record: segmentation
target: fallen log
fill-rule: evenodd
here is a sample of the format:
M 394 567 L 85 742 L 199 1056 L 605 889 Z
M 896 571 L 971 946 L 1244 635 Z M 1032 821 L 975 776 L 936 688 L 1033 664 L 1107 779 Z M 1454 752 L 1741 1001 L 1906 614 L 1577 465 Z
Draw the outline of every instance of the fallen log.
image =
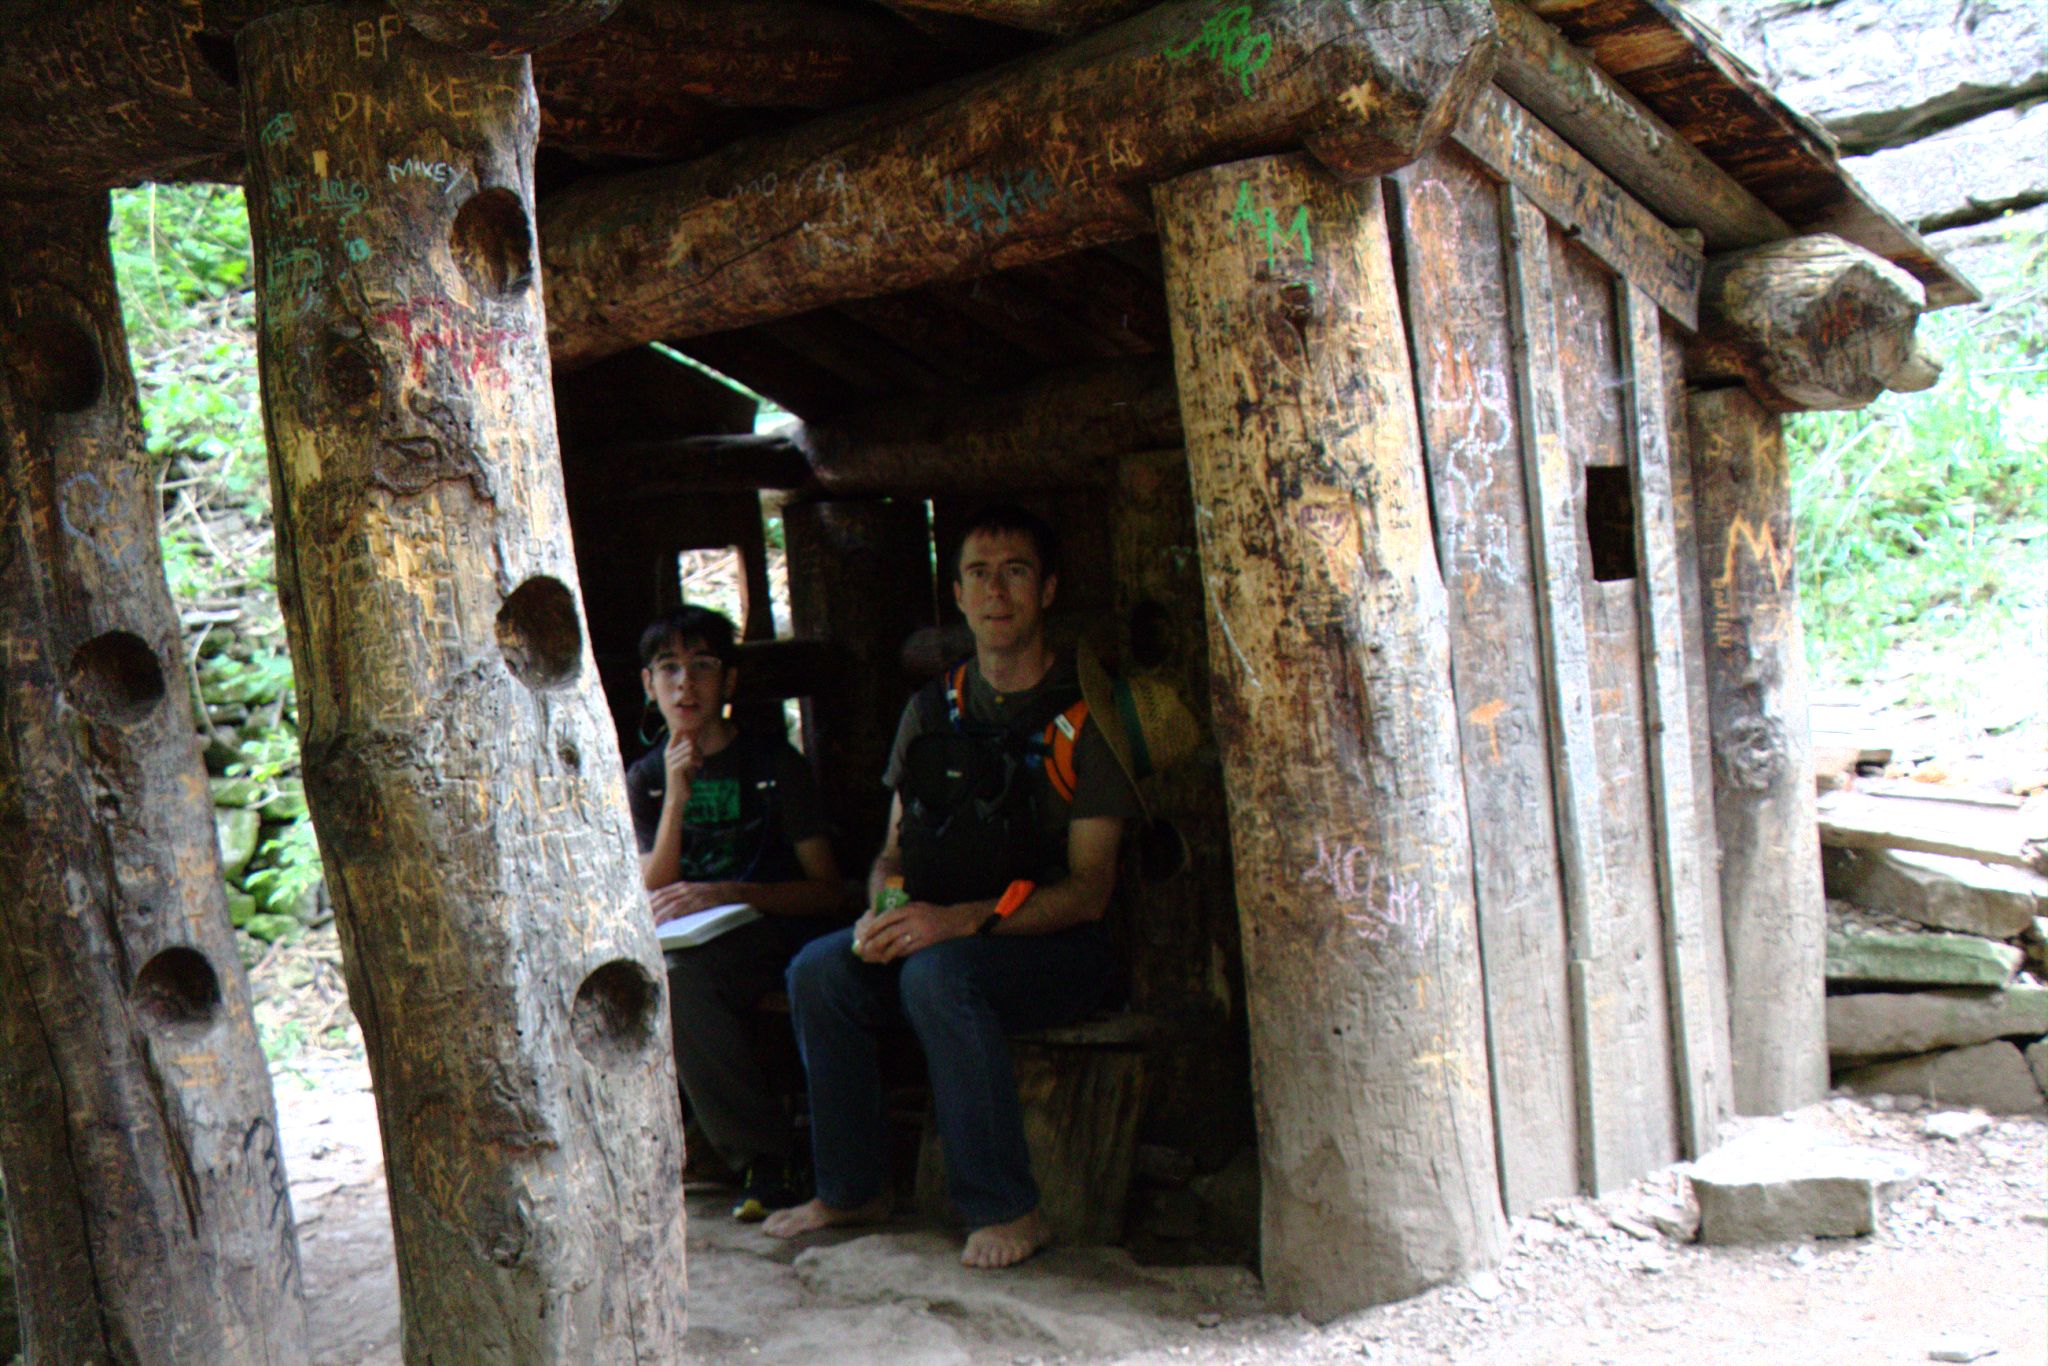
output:
M 1353 177 L 1400 166 L 1447 130 L 1486 81 L 1491 61 L 1492 11 L 1479 0 L 1326 0 L 1318 5 L 1252 0 L 1222 12 L 1195 0 L 1172 0 L 1133 19 L 977 80 L 732 145 L 693 164 L 581 181 L 548 201 L 541 212 L 551 345 L 557 366 L 572 367 L 638 343 L 743 327 L 836 302 L 962 278 L 1144 233 L 1152 222 L 1141 187 L 1192 167 L 1302 145 Z
M 1687 378 L 1696 384 L 1741 380 L 1763 407 L 1779 412 L 1862 408 L 1888 389 L 1911 392 L 1930 386 L 1940 368 L 1918 348 L 1914 329 L 1926 303 L 1925 290 L 1910 274 L 1867 251 L 1830 234 L 1815 234 L 1769 244 L 1710 260 L 1702 281 L 1699 336 L 1687 350 Z

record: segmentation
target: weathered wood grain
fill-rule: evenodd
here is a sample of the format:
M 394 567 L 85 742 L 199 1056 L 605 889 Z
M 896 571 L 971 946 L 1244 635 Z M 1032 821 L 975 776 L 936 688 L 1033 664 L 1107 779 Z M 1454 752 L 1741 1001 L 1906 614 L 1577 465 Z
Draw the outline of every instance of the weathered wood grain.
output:
M 1512 184 L 1614 272 L 1642 287 L 1666 313 L 1689 329 L 1697 328 L 1697 299 L 1703 266 L 1701 254 L 1566 143 L 1501 91 L 1489 88 L 1467 111 L 1451 136 L 1498 177 Z
M 1673 510 L 1673 488 L 1660 324 L 1653 305 L 1636 287 L 1622 286 L 1619 291 L 1621 372 L 1630 378 L 1625 404 L 1636 492 L 1636 541 L 1650 783 L 1655 825 L 1655 864 L 1662 915 L 1666 991 L 1671 1011 L 1670 1038 L 1685 1157 L 1700 1157 L 1715 1146 L 1720 1115 L 1718 1096 L 1726 1081 L 1713 1070 L 1726 1051 L 1710 1037 L 1727 1026 L 1712 997 L 1699 863 L 1707 838 L 1696 817 L 1688 675 L 1704 663 L 1688 655 L 1680 579 L 1697 571 L 1692 561 L 1681 559 Z
M 1721 899 L 1728 960 L 1731 1061 L 1736 1109 L 1742 1114 L 1774 1114 L 1821 1098 L 1827 1085 L 1823 1004 L 1824 910 L 1807 723 L 1806 675 L 1798 605 L 1786 463 L 1779 421 L 1740 389 L 1693 390 L 1688 407 L 1701 578 L 1709 625 L 1707 668 L 1715 786 L 1714 805 L 1721 855 Z
M 837 831 L 842 868 L 865 869 L 881 848 L 891 793 L 881 785 L 903 706 L 912 686 L 900 663 L 902 646 L 913 632 L 934 623 L 930 532 L 924 502 L 914 498 L 842 499 L 786 504 L 782 520 L 788 548 L 790 610 L 795 633 L 832 641 L 842 654 L 839 673 L 809 694 L 803 709 L 805 752 L 818 770 L 823 795 Z
M 226 1366 L 303 1366 L 308 1360 L 296 1236 L 267 1072 L 226 910 L 206 775 L 193 748 L 181 631 L 162 576 L 155 467 L 146 454 L 107 237 L 107 198 L 0 202 L 0 1160 L 5 1174 L 17 1301 L 31 1362 L 216 1362 Z
M 512 56 L 554 43 L 606 20 L 619 5 L 621 0 L 389 0 L 392 6 L 418 33 L 442 45 L 485 56 Z
M 1941 371 L 1918 347 L 1914 332 L 1925 301 L 1921 285 L 1903 270 L 1833 235 L 1818 234 L 1769 244 L 1709 261 L 1702 288 L 1700 337 L 1687 351 L 1687 374 L 1695 384 L 1740 379 L 1763 406 L 1775 412 L 1856 409 L 1866 406 L 1887 390 L 1914 391 L 1930 387 Z
M 547 202 L 541 231 L 549 275 L 548 321 L 557 365 L 574 366 L 641 341 L 719 331 L 797 314 L 826 303 L 961 278 L 1142 234 L 1151 226 L 1141 187 L 1193 166 L 1303 142 L 1358 174 L 1399 165 L 1438 137 L 1484 81 L 1490 64 L 1491 10 L 1480 0 L 1325 0 L 1313 5 L 1257 0 L 1221 12 L 1204 0 L 1173 0 L 1082 40 L 1010 65 L 994 75 L 734 145 L 691 165 L 585 180 Z
M 1670 225 L 1700 231 L 1710 252 L 1746 247 L 1794 235 L 1784 222 L 1518 0 L 1494 0 L 1501 41 L 1494 79 L 1507 93 Z
M 1445 574 L 1466 803 L 1469 810 L 1486 996 L 1489 1053 L 1504 1208 L 1510 1216 L 1580 1190 L 1563 888 L 1560 884 L 1532 561 L 1498 188 L 1464 152 L 1440 146 L 1397 175 L 1409 337 L 1415 359 L 1440 561 Z
M 1605 1188 L 1599 1132 L 1614 1123 L 1595 1087 L 1595 1035 L 1587 966 L 1606 956 L 1608 941 L 1604 907 L 1609 898 L 1582 590 L 1579 471 L 1567 442 L 1548 219 L 1519 189 L 1509 184 L 1502 192 L 1502 222 L 1508 249 L 1509 312 L 1528 515 L 1531 532 L 1560 867 L 1566 911 L 1569 1003 L 1573 1027 L 1581 1178 L 1589 1189 Z
M 1605 71 L 1799 232 L 1833 232 L 1904 268 L 1924 284 L 1933 307 L 1978 301 L 1976 290 L 1933 255 L 1921 238 L 1883 209 L 1844 173 L 1825 132 L 1777 99 L 1744 64 L 1670 0 L 1527 0 L 1529 7 L 1582 49 Z
M 1342 186 L 1302 157 L 1265 159 L 1193 173 L 1154 190 L 1209 607 L 1214 724 L 1224 760 L 1245 956 L 1262 1169 L 1262 1268 L 1269 1296 L 1318 1320 L 1412 1293 L 1496 1258 L 1502 1239 L 1468 833 L 1444 596 L 1429 529 L 1420 438 L 1380 185 Z
M 1637 517 L 1593 498 L 1592 482 L 1603 469 L 1628 484 L 1628 434 L 1623 396 L 1635 377 L 1621 370 L 1615 295 L 1619 285 L 1593 257 L 1553 230 L 1551 244 L 1560 374 L 1569 446 L 1583 467 L 1579 565 L 1582 587 L 1607 899 L 1598 909 L 1604 952 L 1589 964 L 1593 1072 L 1590 1081 L 1607 1120 L 1596 1134 L 1595 1190 L 1601 1193 L 1673 1161 L 1678 1147 L 1659 888 L 1654 865 L 1655 826 L 1650 793 L 1642 635 L 1636 588 L 1640 564 L 1626 578 L 1600 578 L 1596 538 L 1632 555 Z
M 1154 815 L 1174 823 L 1187 841 L 1191 862 L 1184 874 L 1159 882 L 1128 876 L 1119 888 L 1120 905 L 1134 1008 L 1170 1024 L 1176 1045 L 1150 1055 L 1141 1129 L 1146 1139 L 1190 1154 L 1200 1170 L 1215 1171 L 1254 1139 L 1244 1018 L 1243 961 L 1225 795 L 1213 747 L 1205 746 L 1180 766 L 1147 780 L 1144 790 Z M 1193 499 L 1186 456 L 1179 447 L 1124 456 L 1114 464 L 1115 483 L 1107 498 L 1112 520 L 1114 612 L 1110 643 L 1124 673 L 1144 672 L 1167 679 L 1206 731 L 1210 710 L 1209 643 Z
M 1703 1070 L 1714 1080 L 1713 1112 L 1722 1116 L 1734 1113 L 1729 1037 L 1726 950 L 1720 899 L 1720 855 L 1715 817 L 1711 730 L 1706 673 L 1706 635 L 1700 575 L 1683 353 L 1688 336 L 1667 319 L 1661 327 L 1663 402 L 1671 488 L 1670 506 L 1678 568 L 1678 587 L 1682 618 L 1694 812 L 1699 851 L 1695 864 L 1699 889 L 1708 1015 L 1715 1025 L 1705 1035 L 1710 1052 Z
M 376 7 L 334 5 L 264 19 L 242 33 L 261 363 L 282 593 L 298 681 L 307 790 L 336 907 L 350 994 L 378 1093 L 408 1362 L 678 1363 L 686 1309 L 679 1109 L 658 954 L 631 847 L 617 749 L 596 688 L 563 503 L 534 255 L 531 166 L 538 115 L 525 62 L 458 55 L 405 31 L 365 51 L 354 38 Z M 410 156 L 459 168 L 463 190 L 380 174 Z

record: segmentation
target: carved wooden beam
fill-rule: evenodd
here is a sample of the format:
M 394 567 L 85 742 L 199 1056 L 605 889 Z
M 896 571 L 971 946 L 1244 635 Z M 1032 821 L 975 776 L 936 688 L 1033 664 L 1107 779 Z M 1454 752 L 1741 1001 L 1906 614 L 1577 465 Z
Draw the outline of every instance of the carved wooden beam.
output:
M 1134 18 L 976 81 L 735 144 L 691 165 L 582 181 L 543 206 L 541 237 L 549 278 L 550 337 L 557 365 L 573 366 L 640 342 L 745 326 L 835 302 L 961 278 L 1143 233 L 1151 224 L 1141 187 L 1189 168 L 1301 144 L 1347 175 L 1367 175 L 1402 164 L 1444 133 L 1490 74 L 1493 24 L 1486 0 L 1309 0 L 1256 0 L 1220 11 L 1207 0 L 1173 0 Z M 1239 230 L 1262 230 L 1252 214 Z
M 1781 241 L 1709 261 L 1702 285 L 1700 335 L 1687 354 L 1687 378 L 1696 383 L 1741 379 L 1763 406 L 1776 412 L 1862 408 L 1887 389 L 1906 392 L 1928 388 L 1939 376 L 1940 366 L 1918 348 L 1914 327 L 1926 304 L 1923 288 L 1911 275 L 1868 251 L 1826 233 Z
M 943 14 L 1064 36 L 1089 32 L 1143 10 L 1151 0 L 882 0 L 889 8 L 908 13 Z
M 308 1360 L 296 1238 L 269 1081 L 226 908 L 206 776 L 194 749 L 180 629 L 162 577 L 155 475 L 145 450 L 106 235 L 106 197 L 0 204 L 0 951 L 0 1147 L 28 1355 L 37 1362 L 205 1362 L 228 1366 L 295 1366 Z
M 335 4 L 269 17 L 243 33 L 259 348 L 277 525 L 279 576 L 299 687 L 307 790 L 334 896 L 349 986 L 378 1092 L 407 1360 L 668 1365 L 682 1361 L 686 1298 L 679 1106 L 662 1002 L 661 964 L 619 794 L 619 757 L 595 676 L 563 499 L 534 250 L 532 185 L 536 108 L 525 59 L 493 60 L 449 51 L 405 30 L 365 48 L 358 24 L 389 12 Z M 383 173 L 422 149 L 455 171 L 448 181 Z
M 1495 82 L 1672 226 L 1699 229 L 1709 250 L 1731 250 L 1791 236 L 1793 229 L 1536 15 L 1515 0 L 1494 0 L 1501 38 Z
M 477 54 L 493 56 L 515 55 L 551 44 L 605 21 L 622 0 L 389 0 L 417 32 L 442 45 Z

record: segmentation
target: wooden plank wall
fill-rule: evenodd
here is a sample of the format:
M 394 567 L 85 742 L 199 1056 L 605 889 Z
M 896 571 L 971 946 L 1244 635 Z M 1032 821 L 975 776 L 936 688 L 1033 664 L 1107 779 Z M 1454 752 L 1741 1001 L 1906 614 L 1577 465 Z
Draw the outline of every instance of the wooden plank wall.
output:
M 1510 1216 L 1579 1190 L 1578 1131 L 1567 987 L 1564 892 L 1560 880 L 1531 546 L 1521 467 L 1522 423 L 1516 410 L 1499 189 L 1469 156 L 1445 146 L 1403 171 L 1396 181 L 1411 334 L 1438 545 L 1449 593 L 1454 688 L 1462 733 L 1462 760 L 1471 828 L 1503 1203 Z
M 1727 1105 L 1726 991 L 1713 872 L 1711 796 L 1700 771 L 1704 725 L 1700 619 L 1690 507 L 1673 500 L 1672 480 L 1684 481 L 1667 344 L 1652 298 L 1625 283 L 1524 193 L 1514 166 L 1446 145 L 1392 178 L 1439 553 L 1450 594 L 1454 683 L 1461 720 L 1504 1203 L 1511 1214 L 1573 1190 L 1605 1191 L 1707 1146 Z M 1633 495 L 1609 535 L 1625 559 L 1594 576 L 1587 470 Z
M 1594 912 L 1603 918 L 1600 985 L 1590 1005 L 1592 1086 L 1606 1101 L 1596 1104 L 1605 1121 L 1595 1135 L 1594 1189 L 1601 1192 L 1678 1157 L 1660 902 L 1654 855 L 1640 620 L 1635 579 L 1595 580 L 1587 543 L 1587 470 L 1600 467 L 1626 470 L 1629 464 L 1614 278 L 1589 254 L 1554 230 L 1551 235 L 1555 312 L 1568 449 L 1579 468 L 1581 570 L 1603 831 L 1607 900 Z

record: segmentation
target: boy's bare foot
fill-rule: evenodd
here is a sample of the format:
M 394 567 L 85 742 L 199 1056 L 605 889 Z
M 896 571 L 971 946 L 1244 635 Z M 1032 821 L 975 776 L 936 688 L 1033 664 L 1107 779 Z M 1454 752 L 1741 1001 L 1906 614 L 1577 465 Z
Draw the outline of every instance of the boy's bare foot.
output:
M 860 1206 L 849 1209 L 837 1209 L 815 1198 L 800 1205 L 774 1212 L 761 1225 L 763 1232 L 779 1238 L 789 1238 L 827 1228 L 882 1223 L 890 1216 L 891 1204 L 886 1193 Z
M 1009 1267 L 1027 1259 L 1051 1242 L 1052 1234 L 1038 1210 L 1034 1209 L 1025 1215 L 1008 1222 L 975 1229 L 969 1235 L 961 1258 L 963 1265 L 973 1268 L 994 1269 Z

